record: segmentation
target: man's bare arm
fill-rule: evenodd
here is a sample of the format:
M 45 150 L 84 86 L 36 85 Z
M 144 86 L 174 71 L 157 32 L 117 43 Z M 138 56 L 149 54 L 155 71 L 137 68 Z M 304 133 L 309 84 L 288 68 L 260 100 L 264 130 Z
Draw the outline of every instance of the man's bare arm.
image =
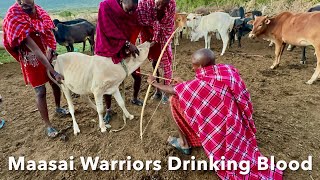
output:
M 38 46 L 30 36 L 28 36 L 24 42 L 27 47 L 34 53 L 36 57 L 46 68 L 49 72 L 53 74 L 56 80 L 60 83 L 61 83 L 61 80 L 65 79 L 62 76 L 54 70 L 52 66 L 49 62 L 49 61 L 46 56 L 41 50 Z

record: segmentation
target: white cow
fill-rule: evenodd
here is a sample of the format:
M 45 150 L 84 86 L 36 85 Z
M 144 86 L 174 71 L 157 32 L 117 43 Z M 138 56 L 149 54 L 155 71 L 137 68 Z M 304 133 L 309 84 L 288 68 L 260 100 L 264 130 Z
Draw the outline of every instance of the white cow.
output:
M 188 39 L 190 35 L 190 31 L 193 31 L 199 26 L 202 15 L 193 13 L 190 13 L 189 15 L 188 13 L 186 25 L 187 27 L 187 37 Z
M 232 17 L 228 14 L 223 12 L 215 12 L 203 17 L 202 17 L 198 26 L 191 34 L 191 41 L 197 41 L 202 37 L 206 38 L 205 39 L 205 48 L 210 49 L 211 37 L 211 33 L 219 33 L 221 38 L 223 42 L 223 47 L 221 55 L 223 55 L 224 54 L 228 44 L 229 38 L 229 33 L 232 29 L 233 28 L 235 19 L 239 19 L 241 17 Z
M 76 94 L 85 95 L 93 94 L 95 99 L 96 107 L 99 117 L 99 126 L 102 132 L 106 132 L 106 126 L 103 117 L 104 108 L 103 103 L 103 95 L 106 94 L 113 95 L 124 114 L 124 121 L 128 118 L 131 120 L 135 117 L 129 113 L 126 108 L 122 97 L 119 90 L 119 86 L 127 76 L 134 72 L 147 58 L 149 51 L 150 45 L 149 41 L 137 46 L 141 54 L 135 58 L 132 57 L 125 59 L 126 66 L 122 66 L 121 63 L 115 65 L 110 58 L 94 55 L 96 56 L 91 56 L 76 52 L 70 52 L 65 54 L 59 55 L 53 64 L 56 71 L 64 76 L 63 84 L 61 86 L 62 91 L 63 91 L 68 103 L 70 113 L 72 117 L 73 123 L 74 134 L 80 133 L 80 130 L 74 115 L 74 107 L 71 96 L 70 90 Z
M 0 31 L 0 49 L 4 49 L 5 48 L 3 42 L 3 31 Z

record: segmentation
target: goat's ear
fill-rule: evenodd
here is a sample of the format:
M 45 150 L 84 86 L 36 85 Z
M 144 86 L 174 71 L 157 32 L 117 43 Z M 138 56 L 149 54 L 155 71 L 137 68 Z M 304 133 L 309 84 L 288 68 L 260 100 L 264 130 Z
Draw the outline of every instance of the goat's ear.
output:
M 270 19 L 266 19 L 265 22 L 265 24 L 268 24 L 266 25 L 270 24 L 271 20 Z
M 254 21 L 255 20 L 251 20 L 247 22 L 247 24 L 252 25 L 253 25 Z

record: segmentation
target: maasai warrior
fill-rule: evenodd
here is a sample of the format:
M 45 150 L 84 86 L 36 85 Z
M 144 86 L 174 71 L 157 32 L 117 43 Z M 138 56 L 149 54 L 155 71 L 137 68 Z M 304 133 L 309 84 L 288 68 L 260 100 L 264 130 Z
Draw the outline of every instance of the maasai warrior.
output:
M 258 157 L 262 155 L 258 148 L 255 135 L 256 129 L 252 117 L 253 109 L 249 93 L 244 82 L 241 78 L 237 69 L 230 65 L 219 64 L 215 65 L 215 57 L 212 51 L 207 49 L 201 49 L 194 53 L 192 57 L 192 64 L 196 74 L 196 79 L 184 82 L 180 79 L 176 79 L 177 84 L 165 86 L 155 82 L 155 77 L 149 76 L 148 82 L 161 90 L 173 95 L 170 100 L 173 117 L 178 127 L 180 138 L 169 137 L 167 142 L 185 154 L 191 154 L 191 147 L 202 146 L 207 156 L 215 161 L 221 160 L 224 155 L 226 162 L 232 160 L 238 163 L 243 160 L 250 161 L 250 173 L 246 175 L 241 175 L 239 170 L 218 170 L 217 173 L 221 179 L 243 180 L 244 179 L 256 180 L 265 179 L 282 179 L 282 172 L 278 170 L 273 171 L 270 169 L 263 171 L 258 171 Z
M 98 15 L 98 19 L 96 31 L 96 35 L 95 54 L 106 57 L 111 57 L 113 62 L 116 64 L 120 63 L 125 58 L 131 55 L 140 54 L 137 48 L 134 44 L 137 38 L 140 31 L 140 28 L 137 21 L 137 16 L 136 11 L 138 4 L 138 0 L 105 0 L 100 3 Z M 142 106 L 143 103 L 138 99 L 138 94 L 140 89 L 141 83 L 141 77 L 139 73 L 134 72 L 132 76 L 134 79 L 134 87 L 133 98 L 131 102 L 136 105 Z M 111 116 L 111 95 L 106 95 L 104 96 L 107 108 L 106 113 L 104 120 L 109 123 Z
M 46 71 L 48 70 L 55 78 L 59 83 L 64 78 L 54 70 L 49 61 L 51 61 L 56 47 L 56 42 L 52 31 L 54 25 L 48 14 L 39 6 L 34 4 L 34 0 L 18 0 L 14 5 L 10 7 L 4 19 L 3 25 L 4 37 L 4 45 L 7 51 L 20 63 L 25 82 L 31 85 L 35 90 L 37 107 L 46 126 L 46 132 L 49 137 L 54 137 L 58 134 L 57 130 L 53 128 L 49 120 L 46 99 L 46 90 L 45 85 L 49 80 Z M 56 112 L 64 115 L 69 113 L 68 111 L 60 107 L 60 103 L 61 93 L 59 88 L 55 83 L 50 83 L 52 87 L 56 106 Z
M 139 3 L 137 13 L 138 11 L 138 18 L 139 24 L 143 26 L 141 33 L 141 38 L 142 42 L 149 41 L 153 41 L 157 43 L 152 47 L 150 49 L 148 58 L 152 61 L 153 68 L 154 68 L 160 55 L 161 51 L 164 47 L 170 36 L 174 30 L 174 18 L 175 14 L 176 6 L 175 0 L 140 0 Z M 161 60 L 161 66 L 163 70 L 163 76 L 168 79 L 172 79 L 172 61 L 173 57 L 172 53 L 171 44 L 170 42 L 168 47 L 167 47 Z M 161 93 L 157 88 L 156 91 L 152 98 L 155 99 L 161 98 Z M 167 96 L 162 92 L 162 102 L 165 104 L 168 100 Z M 163 83 L 168 85 L 171 81 L 166 81 Z M 157 76 L 159 76 L 159 72 L 157 72 Z M 156 80 L 159 82 L 159 79 Z

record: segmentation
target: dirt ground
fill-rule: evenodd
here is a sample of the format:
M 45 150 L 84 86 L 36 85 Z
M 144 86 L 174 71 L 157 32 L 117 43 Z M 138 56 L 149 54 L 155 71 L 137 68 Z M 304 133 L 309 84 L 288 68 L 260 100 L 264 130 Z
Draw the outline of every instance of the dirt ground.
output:
M 78 136 L 74 136 L 72 128 L 65 132 L 69 140 L 65 142 L 58 139 L 48 139 L 45 135 L 43 126 L 38 112 L 34 112 L 35 108 L 34 92 L 31 87 L 25 87 L 18 63 L 0 65 L 0 94 L 4 97 L 0 112 L 0 117 L 6 119 L 6 125 L 0 132 L 0 179 L 100 179 L 104 178 L 111 179 L 218 179 L 214 172 L 206 171 L 167 171 L 167 161 L 169 156 L 177 156 L 183 159 L 189 160 L 190 156 L 182 155 L 166 144 L 166 140 L 169 135 L 178 135 L 172 120 L 168 105 L 161 105 L 148 127 L 143 142 L 139 138 L 139 119 L 141 108 L 129 104 L 132 92 L 132 78 L 128 78 L 126 82 L 126 100 L 128 110 L 135 115 L 135 119 L 129 122 L 123 131 L 116 133 L 101 133 L 98 128 L 98 114 L 80 99 L 75 99 L 76 116 L 81 132 Z M 238 68 L 250 91 L 254 107 L 254 117 L 257 130 L 257 138 L 260 149 L 266 157 L 275 156 L 277 160 L 296 160 L 300 162 L 307 159 L 309 155 L 313 156 L 313 171 L 309 172 L 300 170 L 296 171 L 286 170 L 283 177 L 289 180 L 304 180 L 309 179 L 311 174 L 314 179 L 320 179 L 320 128 L 320 81 L 316 82 L 312 85 L 305 84 L 314 71 L 316 59 L 311 48 L 307 50 L 308 61 L 306 65 L 299 64 L 301 49 L 297 48 L 292 52 L 285 51 L 279 68 L 275 70 L 269 69 L 273 61 L 273 48 L 268 48 L 268 42 L 260 40 L 250 40 L 246 38 L 242 42 L 244 48 L 231 47 L 224 56 L 220 57 L 222 42 L 214 39 L 211 46 L 218 56 L 217 62 L 231 64 Z M 125 160 L 127 156 L 131 156 L 133 160 L 161 160 L 161 171 L 83 171 L 80 167 L 79 156 L 98 156 L 102 159 L 109 160 Z M 8 171 L 8 156 L 25 156 L 27 160 L 68 160 L 70 156 L 74 156 L 77 171 Z M 195 76 L 190 64 L 190 55 L 196 50 L 205 46 L 203 41 L 193 43 L 183 39 L 177 49 L 177 69 L 174 74 L 185 79 L 191 79 Z M 53 95 L 48 87 L 48 101 L 51 121 L 60 130 L 72 125 L 71 117 L 59 118 L 54 113 Z M 113 109 L 117 113 L 113 118 L 111 124 L 114 128 L 122 126 L 122 113 L 113 99 Z M 159 101 L 149 100 L 146 109 L 144 127 L 154 111 Z M 206 156 L 200 148 L 193 150 L 192 154 L 198 159 L 206 160 Z M 140 98 L 143 99 L 146 92 L 147 84 L 144 77 Z M 146 63 L 143 67 L 143 72 L 151 72 L 150 64 Z M 66 105 L 64 98 L 61 105 Z

